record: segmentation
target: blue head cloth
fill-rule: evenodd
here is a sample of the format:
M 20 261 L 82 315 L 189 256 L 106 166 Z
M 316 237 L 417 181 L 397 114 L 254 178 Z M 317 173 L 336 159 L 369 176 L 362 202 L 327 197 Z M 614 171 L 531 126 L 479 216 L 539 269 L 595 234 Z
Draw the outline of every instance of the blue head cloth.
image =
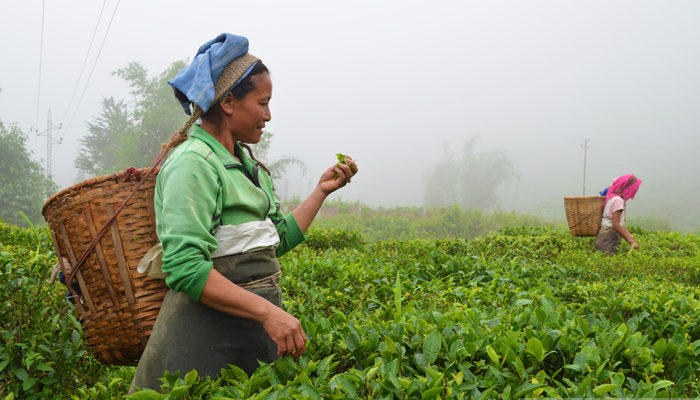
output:
M 190 104 L 196 104 L 205 112 L 210 108 L 215 99 L 215 84 L 224 68 L 235 59 L 247 53 L 249 43 L 247 38 L 227 33 L 223 33 L 200 47 L 190 65 L 179 71 L 175 78 L 168 81 L 175 91 L 177 97 L 180 101 L 186 114 L 191 115 Z M 252 65 L 239 79 L 234 86 L 249 74 L 252 69 Z

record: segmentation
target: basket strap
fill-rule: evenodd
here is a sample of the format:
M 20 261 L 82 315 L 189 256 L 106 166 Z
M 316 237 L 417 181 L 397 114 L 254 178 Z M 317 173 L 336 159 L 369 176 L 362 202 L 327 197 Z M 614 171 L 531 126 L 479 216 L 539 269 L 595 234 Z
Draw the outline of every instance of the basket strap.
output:
M 130 195 L 123 202 L 110 219 L 105 224 L 98 233 L 92 240 L 75 265 L 71 273 L 67 278 L 66 282 L 71 282 L 74 276 L 99 241 L 104 235 L 126 205 L 133 197 L 138 190 L 143 184 L 152 174 L 157 165 L 164 159 L 167 153 L 162 151 L 158 158 L 146 173 L 140 180 Z

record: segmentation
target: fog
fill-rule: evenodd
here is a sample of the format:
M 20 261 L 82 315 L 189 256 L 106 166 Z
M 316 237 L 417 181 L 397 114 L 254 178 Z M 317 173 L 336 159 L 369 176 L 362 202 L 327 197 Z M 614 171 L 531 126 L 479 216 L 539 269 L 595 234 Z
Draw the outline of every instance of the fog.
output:
M 478 134 L 478 150 L 503 149 L 509 156 L 519 176 L 499 189 L 500 200 L 495 210 L 525 212 L 553 219 L 564 219 L 562 196 L 596 193 L 621 174 L 634 173 L 644 182 L 628 210 L 631 217 L 651 216 L 670 220 L 676 230 L 700 232 L 698 177 L 700 142 L 700 56 L 700 2 L 686 1 L 319 1 L 107 1 L 98 24 L 102 2 L 79 0 L 30 1 L 6 5 L 1 16 L 0 117 L 5 124 L 14 123 L 25 131 L 46 132 L 48 111 L 59 128 L 51 133 L 63 142 L 53 144 L 52 170 L 54 179 L 62 188 L 77 182 L 78 173 L 72 165 L 79 149 L 78 140 L 87 133 L 86 122 L 99 115 L 101 97 L 130 98 L 127 83 L 110 73 L 134 60 L 144 65 L 152 76 L 164 71 L 173 61 L 191 58 L 199 46 L 223 31 L 249 37 L 251 53 L 261 58 L 270 69 L 274 87 L 268 131 L 273 132 L 272 157 L 295 156 L 307 164 L 307 174 L 292 170 L 277 185 L 283 197 L 306 195 L 338 151 L 354 156 L 361 171 L 349 186 L 332 196 L 373 206 L 422 206 L 424 175 L 448 149 L 458 157 L 465 139 Z M 46 137 L 31 133 L 29 143 L 37 160 L 46 160 Z M 584 140 L 588 143 L 584 184 Z

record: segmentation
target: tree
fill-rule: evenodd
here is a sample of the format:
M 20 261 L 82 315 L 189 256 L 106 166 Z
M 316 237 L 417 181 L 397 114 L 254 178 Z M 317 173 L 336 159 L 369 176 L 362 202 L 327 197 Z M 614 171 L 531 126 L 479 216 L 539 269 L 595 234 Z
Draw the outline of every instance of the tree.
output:
M 149 78 L 147 70 L 140 63 L 130 63 L 127 67 L 116 70 L 113 74 L 120 76 L 130 85 L 134 101 L 128 103 L 123 100 L 118 101 L 111 97 L 102 99 L 102 112 L 92 122 L 88 122 L 88 134 L 80 140 L 81 147 L 74 163 L 77 168 L 90 175 L 101 175 L 108 174 L 131 167 L 143 168 L 151 165 L 159 153 L 163 142 L 167 141 L 171 134 L 181 126 L 187 118 L 178 102 L 173 95 L 171 88 L 166 81 L 186 65 L 183 61 L 177 61 L 156 77 Z M 129 104 L 133 104 L 130 110 Z
M 160 152 L 162 143 L 167 141 L 174 131 L 180 128 L 188 117 L 184 112 L 180 104 L 173 95 L 173 91 L 167 80 L 173 77 L 186 65 L 186 61 L 175 61 L 167 69 L 155 77 L 148 79 L 148 72 L 141 64 L 133 62 L 126 67 L 119 69 L 113 73 L 127 81 L 131 89 L 131 94 L 136 98 L 133 115 L 137 128 L 131 137 L 134 141 L 136 154 L 141 166 L 150 166 Z
M 57 191 L 57 185 L 45 176 L 39 163 L 31 159 L 31 152 L 26 148 L 27 137 L 21 130 L 14 125 L 7 127 L 0 120 L 0 218 L 10 224 L 27 225 L 19 212 L 23 212 L 33 223 L 39 223 L 44 220 L 40 212 L 47 192 L 53 193 Z
M 485 209 L 493 206 L 497 203 L 496 189 L 512 177 L 516 176 L 514 168 L 508 157 L 503 150 L 495 150 L 479 153 L 475 150 L 477 136 L 473 136 L 465 142 L 461 160 L 455 160 L 449 151 L 445 152 L 444 158 L 437 163 L 434 168 L 425 175 L 424 185 L 426 206 L 442 206 L 458 204 L 467 209 Z
M 134 158 L 137 154 L 135 150 L 136 144 L 133 139 L 135 126 L 130 113 L 124 100 L 117 101 L 112 97 L 102 99 L 102 113 L 92 122 L 88 122 L 88 130 L 90 134 L 80 139 L 80 147 L 78 156 L 74 163 L 77 168 L 92 175 L 103 175 L 115 172 L 125 165 L 140 161 Z

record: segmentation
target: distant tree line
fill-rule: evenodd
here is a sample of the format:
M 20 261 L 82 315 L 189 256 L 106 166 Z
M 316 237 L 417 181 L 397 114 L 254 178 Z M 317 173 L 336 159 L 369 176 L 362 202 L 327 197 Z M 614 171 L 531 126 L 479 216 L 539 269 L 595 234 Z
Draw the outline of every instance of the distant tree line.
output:
M 27 226 L 28 224 L 21 212 L 33 223 L 42 222 L 41 209 L 47 193 L 52 193 L 56 191 L 56 185 L 51 179 L 47 178 L 40 164 L 32 159 L 31 153 L 27 148 L 27 135 L 14 125 L 6 126 L 0 119 L 0 218 L 10 224 Z
M 498 188 L 516 175 L 515 170 L 507 154 L 502 150 L 498 149 L 482 152 L 476 152 L 476 146 L 477 136 L 473 136 L 465 141 L 460 158 L 455 158 L 449 150 L 445 149 L 443 156 L 424 177 L 424 198 L 426 206 L 430 207 L 439 206 L 459 205 L 464 209 L 490 209 L 497 205 L 498 198 L 496 192 Z
M 78 155 L 74 162 L 75 167 L 82 171 L 84 177 L 109 174 L 130 167 L 142 168 L 150 166 L 160 151 L 160 145 L 185 121 L 186 117 L 166 81 L 186 65 L 184 61 L 177 61 L 164 71 L 155 77 L 149 77 L 146 69 L 140 63 L 133 63 L 112 73 L 126 81 L 131 89 L 132 100 L 128 102 L 124 100 L 118 100 L 113 97 L 102 97 L 102 112 L 91 121 L 87 122 L 88 133 L 79 140 L 80 146 Z

